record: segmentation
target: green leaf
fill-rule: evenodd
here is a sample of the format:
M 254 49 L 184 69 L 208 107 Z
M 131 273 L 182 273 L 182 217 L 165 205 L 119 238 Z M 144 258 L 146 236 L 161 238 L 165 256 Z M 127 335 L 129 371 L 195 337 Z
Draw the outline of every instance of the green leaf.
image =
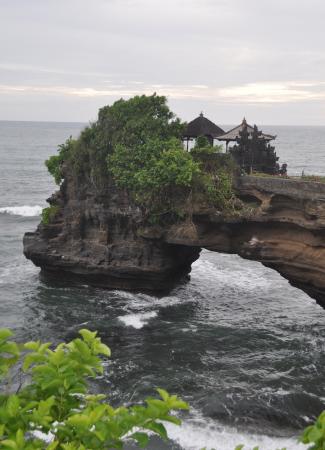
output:
M 23 430 L 19 429 L 18 428 L 16 435 L 16 440 L 18 448 L 24 448 L 25 439 L 24 438 L 24 434 Z
M 40 341 L 30 341 L 26 343 L 25 342 L 24 347 L 25 349 L 30 350 L 36 352 L 37 352 L 41 344 Z
M 53 442 L 49 444 L 46 448 L 46 450 L 54 450 L 58 447 L 59 443 L 58 441 L 53 441 Z
M 13 334 L 10 330 L 5 328 L 1 328 L 0 331 L 0 344 L 2 340 L 3 341 L 4 341 L 13 336 Z
M 162 439 L 167 440 L 168 437 L 166 429 L 162 423 L 154 422 L 153 422 L 148 425 L 145 426 L 145 427 L 158 434 Z
M 5 449 L 6 447 L 12 449 L 16 450 L 17 448 L 18 450 L 18 447 L 15 441 L 11 440 L 5 440 L 1 441 L 1 446 L 4 446 Z
M 148 444 L 149 442 L 149 438 L 147 434 L 146 433 L 138 432 L 134 432 L 130 437 L 137 441 L 139 445 L 141 448 L 145 448 Z
M 174 424 L 179 426 L 180 424 L 181 426 L 182 421 L 178 417 L 170 415 L 166 415 L 165 417 L 164 415 L 162 419 L 165 421 L 170 422 Z
M 97 332 L 92 332 L 89 330 L 85 329 L 81 329 L 79 332 L 79 333 L 83 338 L 86 342 L 91 342 L 96 338 L 97 334 Z
M 102 418 L 106 411 L 106 405 L 102 404 L 101 404 L 95 408 L 89 415 L 89 420 L 90 418 L 91 423 L 95 423 L 100 419 Z
M 30 368 L 29 367 L 33 365 L 34 364 L 41 363 L 47 360 L 46 359 L 44 356 L 37 353 L 33 353 L 31 354 L 27 354 L 24 360 L 23 366 L 23 370 L 26 371 Z
M 318 440 L 323 437 L 325 438 L 325 430 L 322 430 L 315 426 L 309 431 L 308 436 L 308 437 L 311 443 L 312 442 L 317 443 Z
M 83 357 L 87 359 L 90 355 L 91 356 L 90 350 L 88 346 L 85 342 L 78 338 L 72 341 L 73 347 L 72 346 L 69 348 L 73 348 L 74 346 L 74 350 L 78 351 Z
M 85 414 L 77 414 L 70 417 L 69 416 L 68 423 L 71 425 L 77 428 L 78 429 L 84 429 L 90 426 L 91 422 L 89 417 Z
M 166 390 L 159 388 L 157 388 L 157 390 L 160 395 L 164 401 L 168 401 L 169 397 L 169 395 Z
M 96 342 L 95 346 L 96 354 L 101 354 L 105 356 L 110 357 L 111 355 L 111 351 L 109 347 L 104 344 L 100 342 Z
M 17 414 L 19 410 L 20 402 L 19 397 L 16 395 L 12 395 L 8 398 L 6 408 L 8 412 L 8 413 L 11 417 L 15 417 Z
M 19 352 L 17 344 L 13 342 L 5 342 L 1 344 L 0 349 L 1 353 L 7 353 L 13 355 L 18 356 L 20 352 Z

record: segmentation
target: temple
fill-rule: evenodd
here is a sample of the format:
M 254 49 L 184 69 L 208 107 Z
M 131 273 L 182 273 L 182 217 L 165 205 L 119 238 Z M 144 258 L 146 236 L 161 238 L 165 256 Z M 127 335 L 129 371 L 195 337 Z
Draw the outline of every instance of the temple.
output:
M 208 119 L 201 113 L 197 118 L 188 123 L 182 137 L 184 145 L 188 151 L 190 142 L 194 141 L 203 136 L 207 139 L 210 145 L 214 146 L 215 140 L 226 143 L 226 152 L 231 154 L 243 172 L 250 174 L 256 172 L 260 172 L 272 175 L 286 175 L 288 165 L 284 164 L 280 168 L 274 146 L 271 146 L 270 142 L 276 139 L 276 135 L 266 134 L 259 130 L 256 125 L 252 126 L 248 124 L 245 117 L 240 125 L 233 128 L 226 133 L 218 126 Z M 233 142 L 232 146 L 228 145 Z
M 224 134 L 224 130 L 219 127 L 211 121 L 205 117 L 202 112 L 197 118 L 190 122 L 188 124 L 182 136 L 183 140 L 186 144 L 186 149 L 189 150 L 189 142 L 194 140 L 201 136 L 205 136 L 209 141 L 210 145 L 214 145 L 214 141 L 219 136 Z
M 240 125 L 230 130 L 226 133 L 217 137 L 218 140 L 226 142 L 226 152 L 229 152 L 234 158 L 243 171 L 247 173 L 261 172 L 273 175 L 281 173 L 286 173 L 286 165 L 284 164 L 281 169 L 278 163 L 278 158 L 275 152 L 275 148 L 269 143 L 277 137 L 275 136 L 263 133 L 259 131 L 256 125 L 252 126 L 248 125 L 245 117 Z M 231 142 L 235 143 L 230 149 L 229 146 L 230 141 Z

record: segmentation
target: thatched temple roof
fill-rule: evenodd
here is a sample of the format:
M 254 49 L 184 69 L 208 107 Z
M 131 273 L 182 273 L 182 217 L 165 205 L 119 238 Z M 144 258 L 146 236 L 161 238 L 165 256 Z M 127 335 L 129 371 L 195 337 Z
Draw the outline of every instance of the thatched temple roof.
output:
M 183 134 L 183 138 L 196 138 L 200 136 L 208 136 L 212 138 L 216 138 L 221 135 L 224 134 L 224 130 L 223 130 L 207 118 L 203 116 L 202 112 L 199 117 L 188 123 L 188 124 Z
M 240 134 L 246 126 L 247 127 L 248 137 L 250 140 L 254 131 L 254 127 L 250 126 L 252 125 L 247 124 L 246 119 L 244 118 L 241 124 L 238 126 L 230 130 L 224 134 L 218 136 L 217 139 L 221 141 L 236 141 L 239 137 L 240 139 Z M 264 139 L 262 140 L 269 141 L 273 140 L 277 137 L 276 136 L 263 133 L 260 132 L 259 137 L 259 139 Z

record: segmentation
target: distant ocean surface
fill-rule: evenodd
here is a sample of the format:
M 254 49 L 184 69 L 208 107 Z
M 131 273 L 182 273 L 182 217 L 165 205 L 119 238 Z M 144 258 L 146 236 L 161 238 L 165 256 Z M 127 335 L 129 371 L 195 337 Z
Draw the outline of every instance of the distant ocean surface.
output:
M 40 211 L 46 204 L 46 200 L 56 188 L 44 165 L 44 160 L 56 152 L 56 147 L 70 136 L 77 136 L 84 124 L 74 123 L 0 122 L 0 327 L 11 327 L 19 340 L 40 339 L 56 342 L 73 338 L 81 327 L 99 330 L 99 334 L 112 349 L 113 356 L 105 368 L 105 375 L 97 381 L 97 388 L 107 393 L 112 403 L 134 401 L 152 393 L 157 385 L 178 394 L 191 404 L 191 413 L 184 415 L 183 427 L 169 426 L 172 443 L 152 442 L 150 449 L 198 450 L 202 448 L 222 450 L 234 449 L 236 444 L 246 444 L 248 448 L 258 445 L 263 450 L 306 448 L 297 443 L 297 437 L 305 425 L 325 407 L 325 311 L 304 293 L 292 287 L 279 274 L 256 263 L 231 255 L 218 254 L 205 251 L 193 267 L 190 281 L 177 287 L 167 296 L 161 298 L 143 294 L 96 289 L 86 285 L 63 282 L 46 282 L 39 279 L 39 270 L 22 256 L 22 237 L 24 232 L 35 230 L 40 220 Z M 325 175 L 325 127 L 264 127 L 263 131 L 276 134 L 275 146 L 281 162 L 288 162 L 289 174 L 310 174 Z

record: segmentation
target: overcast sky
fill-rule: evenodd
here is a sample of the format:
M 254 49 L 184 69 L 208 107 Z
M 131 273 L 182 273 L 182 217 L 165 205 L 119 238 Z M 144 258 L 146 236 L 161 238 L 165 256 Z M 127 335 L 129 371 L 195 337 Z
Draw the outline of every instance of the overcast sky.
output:
M 245 114 L 249 122 L 261 124 L 325 125 L 325 0 L 0 0 L 0 120 L 30 120 L 87 121 L 96 119 L 98 108 L 119 98 L 139 94 L 156 92 L 167 96 L 172 109 L 185 120 L 194 119 L 201 111 L 218 124 L 237 124 Z

